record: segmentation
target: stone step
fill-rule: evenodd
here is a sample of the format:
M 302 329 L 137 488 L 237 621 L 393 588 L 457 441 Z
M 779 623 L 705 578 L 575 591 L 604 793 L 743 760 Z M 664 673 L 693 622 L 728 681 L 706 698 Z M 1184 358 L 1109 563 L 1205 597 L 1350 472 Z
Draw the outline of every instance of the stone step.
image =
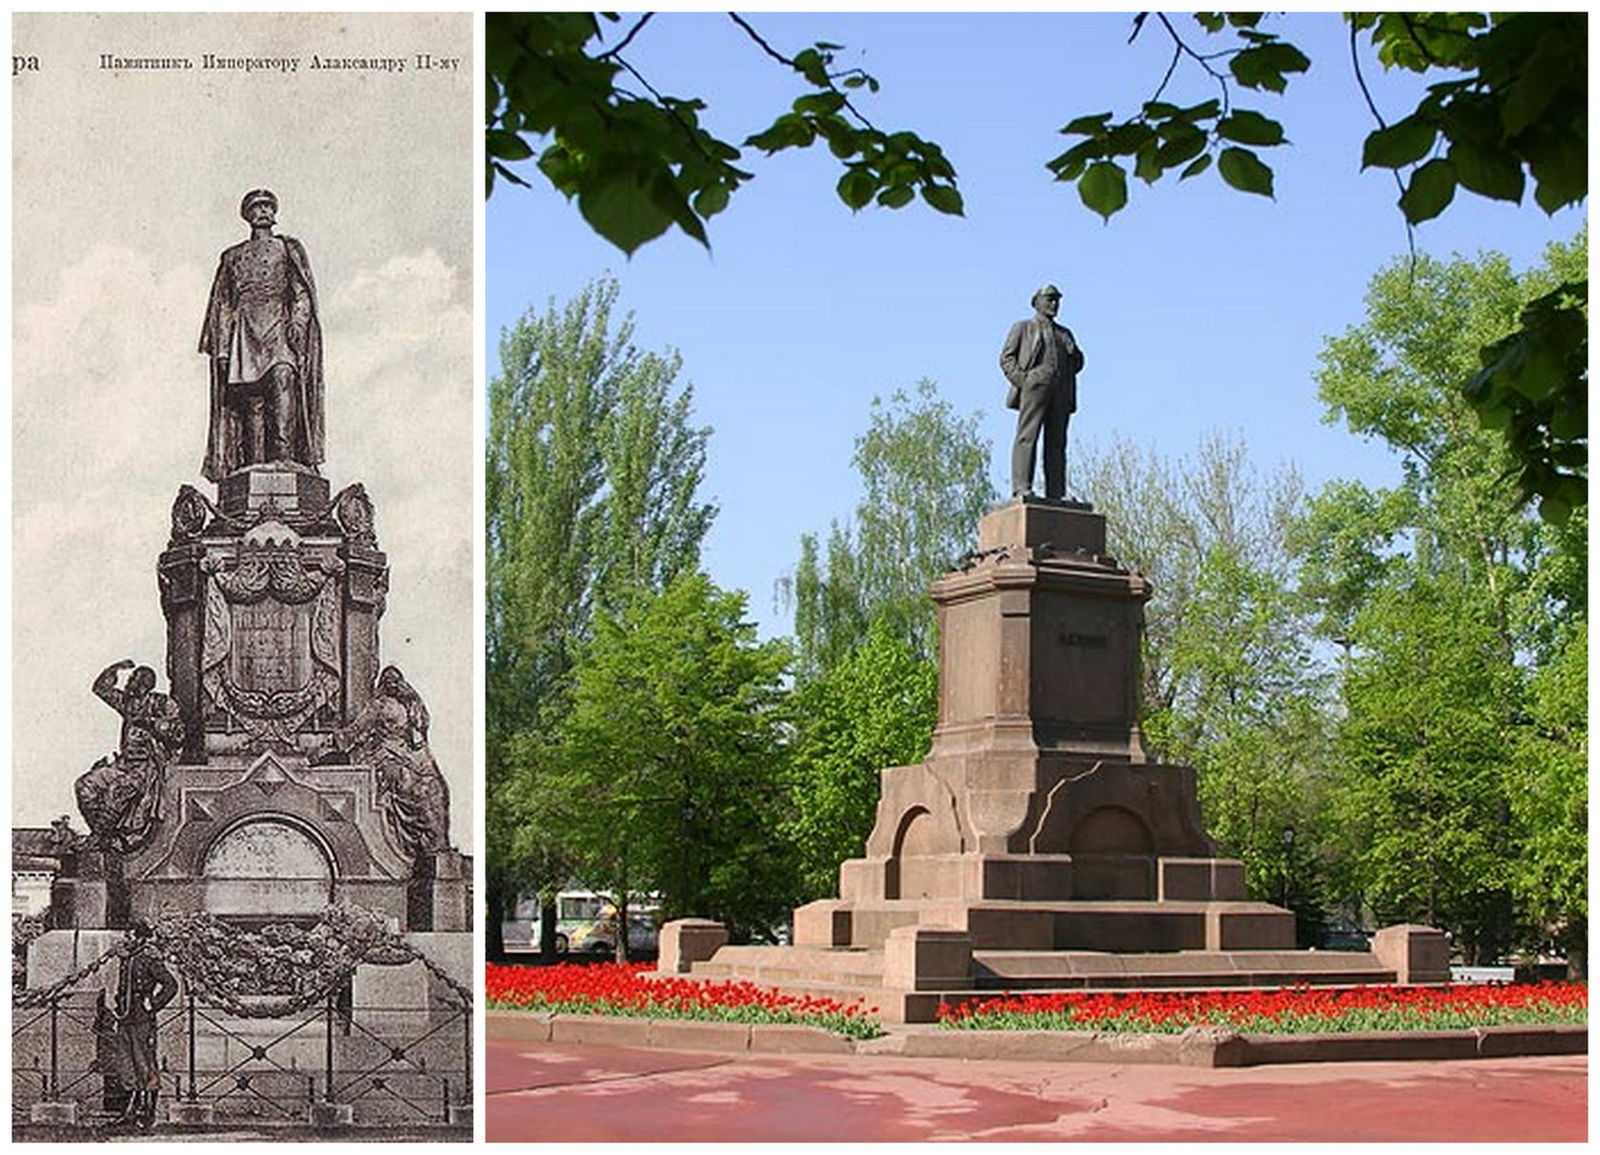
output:
M 728 946 L 720 949 L 712 960 L 693 963 L 690 976 L 698 978 L 747 979 L 769 985 L 780 985 L 820 983 L 844 987 L 878 987 L 883 982 L 883 951 L 843 948 Z
M 978 950 L 1155 952 L 1209 950 L 1288 949 L 1293 945 L 1294 918 L 1291 912 L 1266 903 L 1245 901 L 1068 900 L 1050 901 L 990 900 L 932 900 L 922 899 L 843 904 L 830 916 L 833 924 L 847 925 L 853 947 L 876 947 L 895 927 L 907 925 L 946 926 L 969 931 Z
M 1067 988 L 1192 987 L 1231 986 L 1267 987 L 1306 984 L 1354 984 L 1395 982 L 1396 976 L 1369 952 L 1268 951 L 1188 951 L 1149 953 L 978 951 L 974 953 L 974 982 L 979 988 L 1035 988 L 1055 986 Z

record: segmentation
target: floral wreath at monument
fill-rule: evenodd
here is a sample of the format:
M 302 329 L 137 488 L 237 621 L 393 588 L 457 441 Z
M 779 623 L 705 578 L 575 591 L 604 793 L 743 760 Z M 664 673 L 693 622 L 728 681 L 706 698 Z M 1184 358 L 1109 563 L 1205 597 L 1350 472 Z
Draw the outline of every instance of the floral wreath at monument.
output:
M 154 925 L 153 947 L 177 969 L 194 997 L 240 1018 L 284 1018 L 326 1002 L 361 964 L 401 966 L 417 960 L 470 1009 L 473 993 L 409 943 L 387 930 L 381 916 L 356 905 L 340 905 L 325 908 L 311 927 L 282 922 L 248 932 L 206 913 L 162 916 Z M 14 992 L 13 1007 L 24 1008 L 47 1005 L 62 992 L 87 979 L 112 960 L 125 958 L 130 949 L 125 941 L 50 986 Z

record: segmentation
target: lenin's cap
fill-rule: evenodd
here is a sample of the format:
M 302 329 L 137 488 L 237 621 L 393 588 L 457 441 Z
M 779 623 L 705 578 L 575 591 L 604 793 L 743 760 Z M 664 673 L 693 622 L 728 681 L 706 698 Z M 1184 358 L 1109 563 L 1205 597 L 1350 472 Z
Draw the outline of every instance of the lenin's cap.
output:
M 1039 298 L 1048 296 L 1059 299 L 1062 295 L 1059 289 L 1052 284 L 1047 283 L 1042 286 L 1033 294 L 1032 301 L 1037 301 Z
M 276 213 L 278 202 L 276 196 L 268 189 L 255 189 L 245 194 L 240 204 L 239 212 L 242 217 L 246 216 L 254 203 L 264 200 L 269 203 Z

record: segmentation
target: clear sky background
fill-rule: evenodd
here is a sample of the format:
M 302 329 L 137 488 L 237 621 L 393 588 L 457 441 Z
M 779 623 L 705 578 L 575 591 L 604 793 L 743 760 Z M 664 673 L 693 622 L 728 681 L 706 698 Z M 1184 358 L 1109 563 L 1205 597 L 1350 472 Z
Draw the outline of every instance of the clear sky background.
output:
M 910 129 L 941 144 L 957 170 L 967 216 L 953 219 L 920 205 L 850 214 L 832 191 L 841 170 L 824 147 L 767 158 L 747 149 L 742 166 L 758 174 L 710 224 L 711 251 L 676 233 L 648 244 L 629 259 L 591 233 L 573 208 L 526 163 L 533 190 L 500 185 L 487 207 L 487 368 L 496 373 L 498 335 L 528 308 L 564 301 L 601 273 L 617 276 L 642 349 L 679 348 L 700 421 L 713 427 L 705 492 L 722 510 L 705 544 L 704 566 L 721 586 L 744 589 L 766 636 L 788 634 L 791 615 L 774 604 L 774 582 L 794 567 L 800 535 L 849 516 L 860 494 L 850 458 L 873 399 L 931 377 L 960 413 L 981 412 L 997 489 L 1006 485 L 1004 452 L 1014 427 L 996 357 L 1009 324 L 1030 314 L 1031 291 L 1047 280 L 1064 290 L 1061 316 L 1087 352 L 1071 437 L 1105 448 L 1119 435 L 1171 457 L 1192 453 L 1208 431 L 1242 435 L 1258 469 L 1292 461 L 1313 491 L 1335 477 L 1386 485 L 1399 477 L 1394 456 L 1324 422 L 1313 376 L 1323 339 L 1361 322 L 1368 279 L 1407 248 L 1392 174 L 1358 168 L 1362 139 L 1375 125 L 1353 77 L 1345 25 L 1334 15 L 1299 13 L 1270 21 L 1314 60 L 1283 96 L 1238 91 L 1236 101 L 1282 120 L 1292 145 L 1262 151 L 1276 173 L 1276 200 L 1234 192 L 1215 173 L 1151 188 L 1130 178 L 1130 205 L 1105 225 L 1043 166 L 1074 141 L 1058 131 L 1073 116 L 1109 110 L 1123 117 L 1154 94 L 1171 52 L 1154 22 L 1129 46 L 1130 16 L 1073 14 L 808 14 L 751 16 L 770 43 L 790 55 L 819 39 L 846 45 L 836 64 L 866 68 L 884 87 L 859 105 L 880 129 Z M 706 99 L 705 123 L 732 143 L 764 127 L 804 89 L 720 14 L 659 14 L 628 49 L 628 58 L 660 92 Z M 1585 213 L 1494 203 L 1463 192 L 1442 217 L 1417 229 L 1417 250 L 1441 256 L 1502 250 L 1520 267 L 1537 263 L 1547 242 L 1574 237 Z M 1362 65 L 1380 110 L 1390 122 L 1411 110 L 1423 86 L 1409 74 L 1387 74 L 1366 55 Z M 1216 94 L 1210 80 L 1183 74 L 1165 98 L 1192 104 Z
M 209 370 L 196 348 L 218 252 L 248 236 L 237 205 L 247 190 L 267 186 L 279 197 L 278 231 L 303 241 L 317 282 L 325 351 L 327 459 L 321 470 L 335 492 L 356 480 L 366 484 L 392 577 L 380 638 L 383 662 L 399 665 L 431 710 L 431 747 L 452 789 L 452 837 L 464 850 L 474 847 L 473 786 L 475 629 L 472 536 L 481 521 L 474 498 L 472 220 L 482 190 L 472 158 L 479 113 L 471 98 L 476 61 L 450 73 L 369 74 L 200 72 L 114 73 L 97 68 L 98 55 L 409 55 L 419 51 L 470 58 L 472 25 L 467 16 L 33 14 L 14 18 L 15 50 L 40 56 L 42 68 L 13 82 L 12 704 L 13 822 L 33 827 L 69 813 L 81 830 L 71 783 L 118 742 L 119 719 L 89 688 L 104 666 L 126 657 L 155 668 L 164 692 L 166 643 L 155 568 L 170 533 L 169 509 L 181 483 L 216 493 L 198 474 L 206 440 Z

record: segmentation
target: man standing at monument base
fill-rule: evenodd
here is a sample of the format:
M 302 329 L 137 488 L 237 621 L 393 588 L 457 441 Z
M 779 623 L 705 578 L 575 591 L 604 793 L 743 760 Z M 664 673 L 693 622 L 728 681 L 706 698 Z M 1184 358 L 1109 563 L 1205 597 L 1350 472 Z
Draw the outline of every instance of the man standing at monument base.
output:
M 1010 383 L 1006 406 L 1018 410 L 1018 425 L 1010 462 L 1013 497 L 1031 495 L 1039 435 L 1043 430 L 1043 466 L 1046 498 L 1060 500 L 1066 496 L 1065 469 L 1068 422 L 1076 407 L 1076 375 L 1083 368 L 1084 356 L 1070 330 L 1054 322 L 1062 295 L 1054 285 L 1046 284 L 1032 296 L 1035 316 L 1012 325 L 1000 354 L 1001 368 Z
M 210 357 L 211 377 L 209 436 L 202 474 L 214 482 L 250 464 L 294 463 L 314 469 L 324 459 L 324 420 L 321 334 L 314 283 L 305 249 L 295 238 L 273 234 L 278 200 L 268 189 L 256 189 L 244 195 L 239 212 L 251 227 L 251 238 L 223 251 L 215 277 L 198 350 Z

